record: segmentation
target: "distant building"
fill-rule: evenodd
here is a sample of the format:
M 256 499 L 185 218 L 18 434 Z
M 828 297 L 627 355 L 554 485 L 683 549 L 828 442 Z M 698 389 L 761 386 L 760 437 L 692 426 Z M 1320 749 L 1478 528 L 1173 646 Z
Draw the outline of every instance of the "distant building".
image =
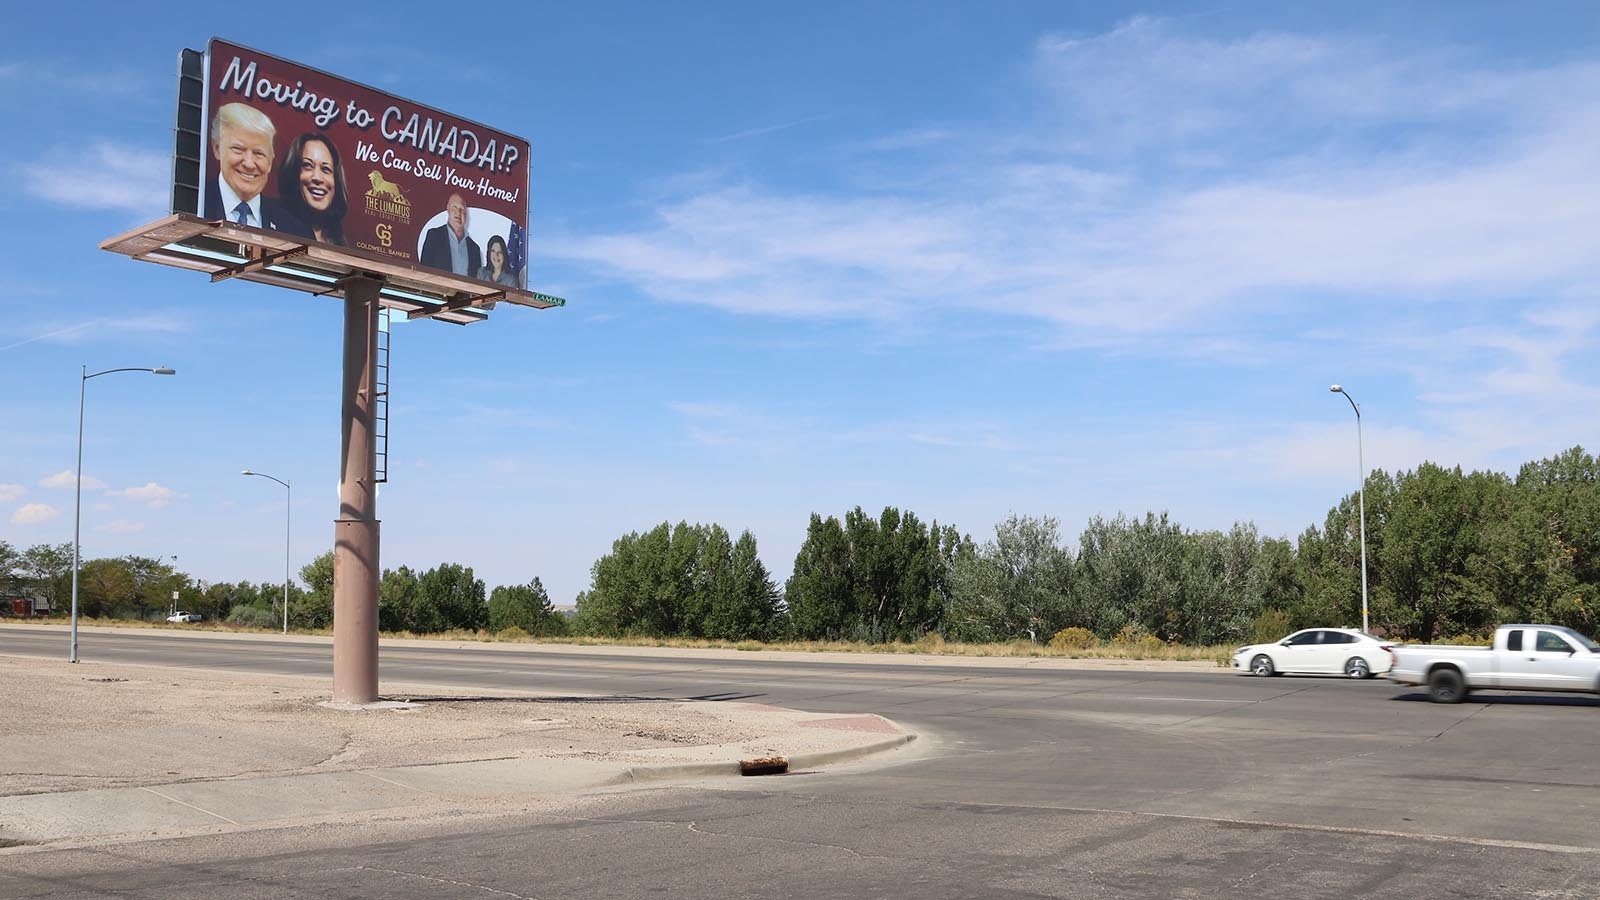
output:
M 29 587 L 14 587 L 0 590 L 0 615 L 16 617 L 26 617 L 50 615 L 52 611 L 48 596 L 40 589 Z

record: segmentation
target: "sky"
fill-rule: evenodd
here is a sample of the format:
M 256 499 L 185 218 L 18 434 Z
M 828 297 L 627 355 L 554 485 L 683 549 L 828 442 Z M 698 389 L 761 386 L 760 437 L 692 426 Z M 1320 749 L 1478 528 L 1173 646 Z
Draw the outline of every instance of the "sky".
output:
M 178 50 L 222 37 L 530 139 L 530 288 L 569 299 L 564 309 L 497 308 L 483 324 L 396 323 L 392 330 L 389 476 L 378 497 L 384 567 L 466 564 L 491 587 L 541 579 L 558 605 L 572 602 L 617 537 L 678 520 L 750 531 L 776 581 L 787 578 L 811 517 L 895 506 L 987 541 L 1008 514 L 1054 517 L 1071 545 L 1091 518 L 1164 512 L 1194 531 L 1252 522 L 1264 536 L 1296 538 L 1357 487 L 1359 466 L 1408 471 L 1423 462 L 1508 472 L 1576 445 L 1595 448 L 1600 379 L 1600 8 L 1589 2 L 1493 3 L 597 2 L 462 7 L 451 25 L 435 3 L 342 4 L 280 18 L 261 5 L 64 3 L 7 10 L 0 34 L 0 114 L 16 124 L 0 155 L 0 539 L 19 547 L 73 540 L 78 390 L 84 388 L 82 555 L 172 557 L 201 581 L 282 580 L 287 491 L 243 468 L 293 482 L 289 554 L 295 570 L 332 546 L 339 473 L 342 302 L 134 261 L 98 249 L 99 242 L 167 214 Z M 82 368 L 173 366 L 174 378 L 122 372 L 81 382 Z

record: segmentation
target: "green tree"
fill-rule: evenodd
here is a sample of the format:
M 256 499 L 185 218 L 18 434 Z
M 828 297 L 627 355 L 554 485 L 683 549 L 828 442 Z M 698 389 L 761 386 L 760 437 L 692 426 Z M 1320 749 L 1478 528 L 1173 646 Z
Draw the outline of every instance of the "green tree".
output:
M 1000 642 L 1020 639 L 1043 640 L 1063 628 L 1076 625 L 1088 627 L 1088 620 L 1075 618 L 1072 603 L 1073 557 L 1061 542 L 1057 519 L 1012 515 L 995 527 L 995 538 L 970 553 L 957 556 L 951 571 L 952 598 L 945 622 L 944 634 L 954 640 L 977 642 Z
M 1168 634 L 1172 639 L 1191 644 L 1206 645 L 1240 640 L 1252 634 L 1254 622 L 1266 606 L 1263 544 L 1253 524 L 1236 523 L 1229 532 L 1207 531 L 1186 534 L 1182 581 L 1176 608 L 1172 612 Z
M 33 589 L 39 592 L 52 611 L 60 612 L 70 605 L 70 592 L 73 551 L 71 543 L 33 545 L 21 554 L 20 571 Z
M 290 621 L 293 628 L 318 630 L 332 627 L 334 616 L 334 552 L 330 550 L 316 557 L 299 571 L 299 577 L 309 590 L 298 596 L 290 595 Z
M 1600 463 L 1578 446 L 1551 458 L 1523 465 L 1510 492 L 1509 513 L 1487 518 L 1483 564 L 1478 572 L 1484 588 L 1496 598 L 1500 621 L 1533 621 L 1567 625 L 1592 635 L 1600 624 L 1600 492 Z
M 797 554 L 792 573 L 784 591 L 788 622 L 794 636 L 802 640 L 833 640 L 842 638 L 853 629 L 852 562 L 849 544 L 842 525 L 836 517 L 823 518 L 812 512 L 805 539 Z
M 1396 479 L 1397 491 L 1383 526 L 1383 538 L 1375 569 L 1393 603 L 1383 620 L 1399 634 L 1424 641 L 1439 635 L 1480 631 L 1492 626 L 1495 616 L 1495 598 L 1484 588 L 1481 574 L 1485 545 L 1485 526 L 1492 516 L 1505 515 L 1510 482 L 1502 475 L 1476 472 L 1464 477 L 1459 467 L 1448 469 L 1425 462 L 1413 473 L 1403 473 Z
M 434 598 L 421 590 L 418 575 L 407 566 L 403 565 L 396 569 L 385 571 L 380 579 L 379 594 L 379 614 L 380 630 L 424 634 L 442 631 L 446 628 L 443 610 L 434 602 Z
M 719 576 L 711 587 L 712 597 L 701 631 L 704 637 L 733 641 L 750 640 L 769 640 L 781 633 L 781 596 L 767 569 L 759 558 L 755 537 L 747 529 L 730 548 L 726 548 L 726 559 L 719 558 L 716 564 L 722 567 Z
M 1294 628 L 1361 623 L 1362 619 L 1361 563 L 1362 557 L 1359 492 L 1350 493 L 1328 512 L 1321 530 L 1314 527 L 1303 533 L 1297 548 L 1304 591 L 1296 604 L 1288 608 Z M 1383 579 L 1378 562 L 1385 546 L 1386 527 L 1394 508 L 1398 481 L 1381 470 L 1370 471 L 1365 484 L 1367 569 L 1368 579 L 1368 614 L 1373 630 L 1388 633 L 1396 627 L 1395 595 Z
M 709 637 L 736 640 L 776 634 L 779 605 L 774 585 L 757 557 L 754 538 L 746 531 L 735 544 L 721 525 L 663 524 L 643 533 L 633 532 L 614 541 L 611 552 L 593 563 L 590 589 L 578 595 L 575 629 L 589 634 Z
M 438 610 L 446 629 L 480 630 L 487 626 L 486 588 L 483 581 L 475 578 L 471 568 L 452 563 L 444 563 L 418 577 L 418 589 L 423 604 L 427 604 Z
M 22 553 L 7 541 L 0 540 L 0 592 L 9 593 L 17 591 L 21 585 L 23 578 L 21 570 L 22 560 Z
M 1078 563 L 1074 584 L 1076 608 L 1100 638 L 1109 638 L 1130 625 L 1166 640 L 1176 638 L 1178 610 L 1182 597 L 1185 548 L 1183 531 L 1163 512 L 1159 517 L 1150 512 L 1142 519 L 1131 519 L 1121 514 L 1111 521 L 1095 516 L 1080 537 Z
M 79 582 L 79 610 L 81 617 L 98 618 L 112 616 L 118 608 L 131 608 L 137 596 L 137 586 L 134 574 L 122 559 L 96 559 L 85 562 L 80 561 Z
M 527 585 L 497 586 L 488 597 L 488 629 L 497 632 L 515 626 L 533 636 L 544 636 L 564 633 L 564 621 L 557 613 L 540 579 L 536 576 Z
M 942 625 L 950 593 L 948 566 L 950 554 L 944 538 L 953 530 L 923 524 L 913 513 L 887 506 L 877 518 L 867 514 L 858 506 L 845 515 L 844 522 L 812 514 L 806 539 L 797 555 L 794 571 L 784 591 L 789 626 L 800 639 L 846 639 L 879 642 L 917 639 Z

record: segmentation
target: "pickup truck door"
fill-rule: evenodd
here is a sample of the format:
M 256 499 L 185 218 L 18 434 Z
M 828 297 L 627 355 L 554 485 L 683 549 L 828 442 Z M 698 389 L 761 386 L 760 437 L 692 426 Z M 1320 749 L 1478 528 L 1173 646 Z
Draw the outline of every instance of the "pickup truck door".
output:
M 1559 633 L 1543 629 L 1523 629 L 1520 650 L 1507 649 L 1501 655 L 1501 685 L 1510 688 L 1561 691 L 1579 691 L 1592 689 L 1595 675 L 1595 664 L 1592 653 L 1582 652 Z

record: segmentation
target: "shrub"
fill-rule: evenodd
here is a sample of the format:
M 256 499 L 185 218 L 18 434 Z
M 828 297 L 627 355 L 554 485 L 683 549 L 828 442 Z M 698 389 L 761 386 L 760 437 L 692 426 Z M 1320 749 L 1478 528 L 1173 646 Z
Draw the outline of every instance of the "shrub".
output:
M 529 633 L 521 627 L 516 625 L 511 625 L 494 633 L 494 639 L 498 641 L 522 641 L 529 638 Z
M 1057 632 L 1050 638 L 1048 643 L 1051 648 L 1062 650 L 1082 650 L 1095 646 L 1098 642 L 1096 636 L 1091 630 L 1080 627 L 1068 627 Z
M 1131 623 L 1124 626 L 1111 637 L 1110 643 L 1116 646 L 1123 647 L 1130 646 L 1148 633 L 1138 624 Z
M 1270 643 L 1280 640 L 1291 632 L 1289 614 L 1281 610 L 1267 609 L 1255 618 L 1252 625 L 1252 643 Z
M 277 624 L 271 611 L 248 605 L 236 605 L 229 612 L 226 621 L 231 624 L 247 627 L 272 628 Z
M 1490 646 L 1492 642 L 1492 635 L 1459 634 L 1451 636 L 1443 637 L 1433 642 L 1438 644 L 1462 646 Z
M 1120 629 L 1110 642 L 1118 648 L 1139 653 L 1164 653 L 1167 648 L 1167 644 L 1159 638 L 1149 633 L 1136 624 L 1129 624 Z

